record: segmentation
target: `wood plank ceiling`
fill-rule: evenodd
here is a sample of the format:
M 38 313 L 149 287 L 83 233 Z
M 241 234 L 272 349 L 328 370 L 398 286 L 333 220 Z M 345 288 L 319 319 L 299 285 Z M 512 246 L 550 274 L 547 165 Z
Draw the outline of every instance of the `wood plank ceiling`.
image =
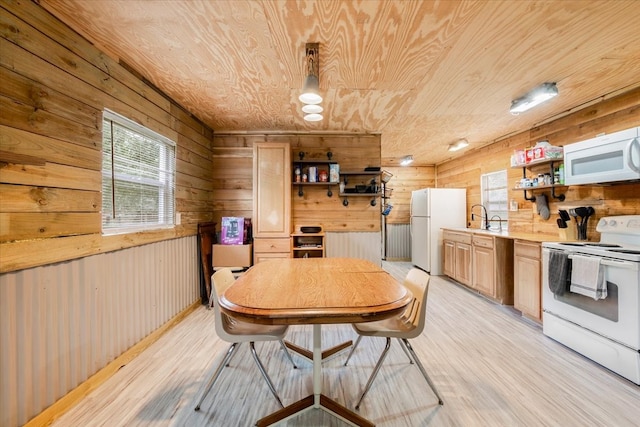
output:
M 233 0 L 187 1 L 39 0 L 40 4 L 106 52 L 121 59 L 219 133 L 253 131 L 292 132 L 368 132 L 381 134 L 383 163 L 391 166 L 406 154 L 412 154 L 419 165 L 438 164 L 455 155 L 446 150 L 449 144 L 466 137 L 474 148 L 527 129 L 578 106 L 640 85 L 640 2 L 633 0 L 478 1 L 344 0 Z M 320 42 L 320 89 L 324 98 L 325 120 L 314 123 L 304 122 L 298 97 L 305 76 L 304 49 L 306 42 Z M 510 102 L 543 82 L 557 82 L 560 95 L 546 104 L 517 116 L 509 115 Z

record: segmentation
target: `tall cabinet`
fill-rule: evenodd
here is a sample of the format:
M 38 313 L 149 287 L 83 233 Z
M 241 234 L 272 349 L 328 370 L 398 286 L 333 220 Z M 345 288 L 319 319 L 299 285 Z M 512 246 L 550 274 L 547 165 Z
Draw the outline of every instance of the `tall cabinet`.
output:
M 254 264 L 266 259 L 290 257 L 291 211 L 291 171 L 290 148 L 289 143 L 269 142 L 254 143 L 253 156 L 253 212 Z

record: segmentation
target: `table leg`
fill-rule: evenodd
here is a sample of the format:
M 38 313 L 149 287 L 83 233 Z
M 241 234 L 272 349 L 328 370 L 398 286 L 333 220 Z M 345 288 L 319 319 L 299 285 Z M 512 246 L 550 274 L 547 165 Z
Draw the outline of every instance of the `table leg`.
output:
M 321 338 L 321 324 L 313 324 L 313 395 L 308 396 L 257 421 L 256 426 L 261 427 L 265 427 L 292 417 L 312 407 L 316 409 L 321 409 L 347 422 L 352 425 L 360 427 L 374 427 L 374 424 L 335 401 L 322 394 L 322 361 Z

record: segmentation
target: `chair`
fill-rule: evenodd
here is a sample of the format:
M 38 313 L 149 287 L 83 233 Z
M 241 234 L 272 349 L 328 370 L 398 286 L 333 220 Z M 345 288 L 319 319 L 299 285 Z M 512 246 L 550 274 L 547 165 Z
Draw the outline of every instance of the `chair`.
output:
M 426 314 L 427 297 L 430 277 L 426 272 L 413 267 L 408 273 L 403 283 L 412 293 L 414 297 L 412 301 L 401 315 L 380 321 L 353 324 L 352 326 L 359 335 L 346 360 L 346 365 L 360 342 L 362 336 L 386 337 L 386 345 L 375 367 L 355 408 L 359 409 L 360 404 L 369 390 L 389 350 L 392 338 L 397 338 L 408 357 L 411 364 L 413 360 L 438 399 L 439 405 L 443 405 L 443 401 L 408 340 L 419 336 L 424 329 Z
M 215 227 L 217 223 L 214 222 L 198 223 L 198 233 L 200 246 L 201 264 L 201 268 L 203 273 L 205 290 L 202 296 L 203 304 L 207 302 L 206 299 L 209 298 L 212 293 L 211 282 L 211 277 L 213 273 L 212 258 L 212 244 L 217 243 Z
M 271 392 L 281 407 L 283 407 L 282 402 L 276 391 L 274 386 L 256 352 L 254 342 L 259 341 L 279 341 L 283 350 L 294 367 L 297 368 L 283 341 L 289 326 L 262 325 L 239 321 L 228 316 L 221 311 L 217 300 L 235 280 L 230 269 L 225 268 L 214 273 L 212 277 L 212 289 L 210 301 L 214 309 L 215 317 L 215 327 L 217 335 L 223 340 L 232 343 L 220 364 L 209 381 L 194 410 L 198 411 L 202 402 L 211 389 L 224 367 L 228 365 L 235 351 L 242 342 L 249 342 L 252 355 Z

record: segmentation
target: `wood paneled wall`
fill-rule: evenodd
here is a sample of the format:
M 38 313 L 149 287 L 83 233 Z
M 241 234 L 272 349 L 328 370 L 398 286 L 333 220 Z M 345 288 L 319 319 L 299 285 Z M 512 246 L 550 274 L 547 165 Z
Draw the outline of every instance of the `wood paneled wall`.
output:
M 513 231 L 558 236 L 556 221 L 559 209 L 581 206 L 593 206 L 596 212 L 595 217 L 590 219 L 588 232 L 589 240 L 598 241 L 600 237 L 594 230 L 599 218 L 611 215 L 640 214 L 640 183 L 617 184 L 604 186 L 573 186 L 561 188 L 559 192 L 565 191 L 566 198 L 563 202 L 551 198 L 549 191 L 544 192 L 548 197 L 551 216 L 548 220 L 544 220 L 538 215 L 535 204 L 524 199 L 522 190 L 513 190 L 516 181 L 522 177 L 522 168 L 510 168 L 510 157 L 516 149 L 521 149 L 535 145 L 537 141 L 546 139 L 553 145 L 559 146 L 593 137 L 603 132 L 610 133 L 640 125 L 640 88 L 600 102 L 539 126 L 476 150 L 470 151 L 461 157 L 437 166 L 438 187 L 467 187 L 467 218 L 470 223 L 469 206 L 481 202 L 480 187 L 480 174 L 507 169 L 509 188 L 509 198 L 518 201 L 518 212 L 509 212 L 509 229 Z M 480 226 L 476 221 L 472 226 Z
M 362 170 L 368 166 L 380 166 L 380 137 L 376 135 L 331 135 L 295 134 L 229 135 L 215 134 L 213 139 L 214 165 L 213 175 L 215 200 L 213 217 L 216 222 L 223 216 L 235 216 L 252 217 L 252 147 L 255 142 L 288 142 L 291 147 L 291 160 L 299 159 L 298 153 L 303 152 L 305 160 L 316 159 L 320 162 L 327 161 L 327 152 L 333 152 L 332 160 L 338 162 L 342 171 Z M 343 206 L 338 185 L 332 187 L 333 197 L 327 197 L 328 186 L 303 186 L 303 197 L 298 196 L 298 187 L 294 186 L 292 193 L 292 222 L 294 230 L 303 225 L 322 225 L 325 231 L 380 231 L 380 198 L 375 206 L 370 205 L 371 198 L 361 197 L 350 197 L 348 206 Z
M 410 224 L 410 208 L 411 192 L 423 188 L 437 187 L 435 171 L 435 166 L 410 166 L 404 167 L 383 165 L 383 169 L 393 174 L 393 175 L 386 187 L 393 189 L 389 202 L 394 206 L 387 218 L 387 224 Z
M 197 222 L 212 220 L 214 183 L 211 176 L 212 154 L 211 149 L 212 131 L 173 102 L 115 60 L 107 56 L 32 1 L 8 1 L 3 2 L 0 9 L 0 109 L 0 273 L 178 237 L 195 234 Z M 101 122 L 103 108 L 109 108 L 177 142 L 177 174 L 176 211 L 181 213 L 182 224 L 173 229 L 108 237 L 101 237 Z

